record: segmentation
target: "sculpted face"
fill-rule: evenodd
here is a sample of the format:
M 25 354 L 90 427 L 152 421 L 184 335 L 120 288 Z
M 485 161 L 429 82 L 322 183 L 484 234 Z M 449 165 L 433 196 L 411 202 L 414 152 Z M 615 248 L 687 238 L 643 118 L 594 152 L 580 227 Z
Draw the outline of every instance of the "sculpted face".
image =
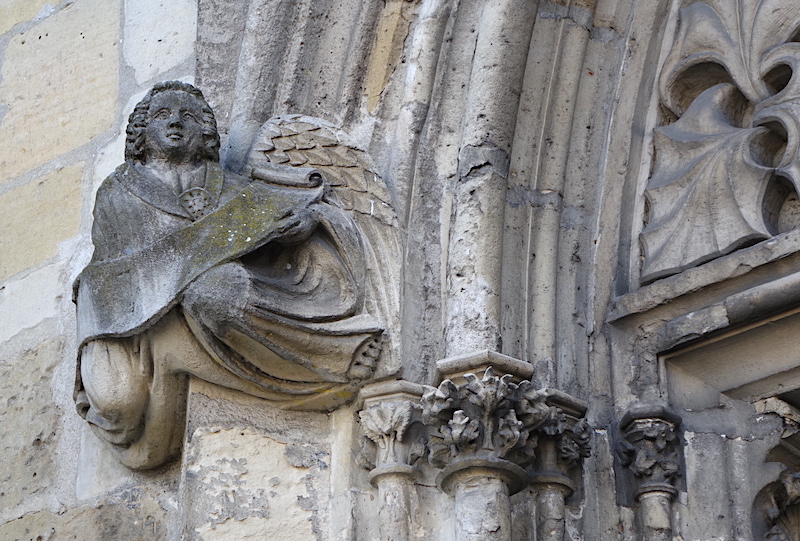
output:
M 187 162 L 195 159 L 203 143 L 203 125 L 201 104 L 192 96 L 184 92 L 170 90 L 155 95 L 152 99 L 149 109 L 149 119 L 145 133 L 148 158 L 158 158 L 176 162 Z

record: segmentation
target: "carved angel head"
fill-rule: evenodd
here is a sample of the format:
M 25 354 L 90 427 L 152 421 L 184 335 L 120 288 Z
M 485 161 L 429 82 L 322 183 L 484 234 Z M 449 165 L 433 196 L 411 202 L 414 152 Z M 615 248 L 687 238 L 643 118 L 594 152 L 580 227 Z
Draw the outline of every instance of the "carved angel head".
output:
M 194 159 L 218 162 L 220 141 L 214 114 L 200 90 L 190 84 L 177 81 L 167 81 L 156 84 L 136 106 L 130 116 L 126 132 L 125 159 L 144 163 L 147 158 L 147 152 L 156 145 L 167 147 L 176 146 L 176 152 L 182 151 L 184 146 L 197 154 Z M 173 119 L 166 117 L 165 108 L 169 110 L 169 101 L 182 103 L 180 114 L 176 111 Z M 152 133 L 148 136 L 148 129 L 153 121 L 164 123 L 164 128 L 159 130 L 160 136 Z M 194 131 L 199 139 L 196 143 L 192 140 Z

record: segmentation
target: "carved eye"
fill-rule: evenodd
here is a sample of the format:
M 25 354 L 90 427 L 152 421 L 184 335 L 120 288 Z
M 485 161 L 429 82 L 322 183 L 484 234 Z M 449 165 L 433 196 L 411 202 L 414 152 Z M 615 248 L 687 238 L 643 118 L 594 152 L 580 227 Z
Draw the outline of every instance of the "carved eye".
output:
M 198 122 L 197 117 L 192 113 L 187 111 L 182 114 L 182 116 L 185 120 L 194 122 Z
M 155 119 L 163 120 L 169 118 L 170 114 L 170 111 L 166 109 L 162 109 L 157 112 L 154 116 Z

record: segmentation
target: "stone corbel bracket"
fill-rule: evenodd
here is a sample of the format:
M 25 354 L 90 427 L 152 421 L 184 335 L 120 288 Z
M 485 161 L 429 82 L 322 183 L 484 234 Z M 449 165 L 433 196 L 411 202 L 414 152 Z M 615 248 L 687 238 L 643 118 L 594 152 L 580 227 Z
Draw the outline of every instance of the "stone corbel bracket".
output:
M 617 448 L 620 463 L 632 473 L 636 481 L 636 487 L 633 493 L 634 500 L 639 503 L 639 523 L 643 540 L 672 539 L 672 504 L 678 492 L 674 485 L 676 479 L 681 476 L 681 417 L 662 406 L 645 406 L 630 410 L 622 418 L 619 425 L 619 444 Z

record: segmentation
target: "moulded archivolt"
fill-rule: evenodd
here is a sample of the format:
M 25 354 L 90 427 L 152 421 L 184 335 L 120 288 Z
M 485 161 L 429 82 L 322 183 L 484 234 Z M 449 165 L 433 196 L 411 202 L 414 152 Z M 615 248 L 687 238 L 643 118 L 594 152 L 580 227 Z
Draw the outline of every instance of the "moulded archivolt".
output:
M 679 272 L 795 226 L 794 219 L 787 219 L 800 182 L 800 156 L 798 152 L 800 120 L 800 77 L 797 73 L 800 62 L 800 4 L 791 0 L 707 0 L 693 3 L 681 9 L 677 35 L 662 69 L 659 84 L 665 123 L 655 131 L 656 162 L 645 193 L 648 205 L 647 222 L 641 236 L 644 253 L 642 279 L 646 282 Z

